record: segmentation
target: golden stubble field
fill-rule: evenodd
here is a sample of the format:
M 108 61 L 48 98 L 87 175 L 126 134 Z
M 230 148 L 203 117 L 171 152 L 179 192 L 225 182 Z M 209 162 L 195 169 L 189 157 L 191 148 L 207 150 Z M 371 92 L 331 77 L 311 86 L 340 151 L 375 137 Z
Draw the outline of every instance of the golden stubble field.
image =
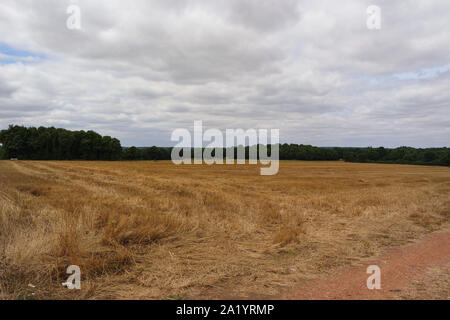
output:
M 281 162 L 278 176 L 260 176 L 258 165 L 175 166 L 170 162 L 78 162 L 0 161 L 0 299 L 183 299 L 270 296 L 291 285 L 309 279 L 320 278 L 338 268 L 369 259 L 387 247 L 402 245 L 425 234 L 448 226 L 450 218 L 450 168 L 399 165 L 355 164 L 339 162 Z M 60 284 L 67 279 L 66 268 L 72 264 L 80 266 L 82 275 L 82 290 L 69 290 Z

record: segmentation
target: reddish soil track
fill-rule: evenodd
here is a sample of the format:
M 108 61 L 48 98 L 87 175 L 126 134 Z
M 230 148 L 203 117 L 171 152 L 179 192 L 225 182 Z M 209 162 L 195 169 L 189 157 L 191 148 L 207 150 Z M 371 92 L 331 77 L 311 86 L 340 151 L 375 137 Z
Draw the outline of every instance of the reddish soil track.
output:
M 427 286 L 425 274 L 427 269 L 443 267 L 450 265 L 450 234 L 449 230 L 428 235 L 419 241 L 400 247 L 390 249 L 380 256 L 358 265 L 338 272 L 331 276 L 316 280 L 312 280 L 302 285 L 297 286 L 284 293 L 278 298 L 285 299 L 394 299 L 399 297 L 408 290 L 413 283 L 423 282 L 423 286 Z M 378 265 L 381 270 L 381 289 L 368 290 L 367 285 L 367 279 L 370 275 L 365 272 L 369 265 Z M 447 280 L 450 275 L 445 273 L 440 276 Z M 443 281 L 444 285 L 449 281 Z

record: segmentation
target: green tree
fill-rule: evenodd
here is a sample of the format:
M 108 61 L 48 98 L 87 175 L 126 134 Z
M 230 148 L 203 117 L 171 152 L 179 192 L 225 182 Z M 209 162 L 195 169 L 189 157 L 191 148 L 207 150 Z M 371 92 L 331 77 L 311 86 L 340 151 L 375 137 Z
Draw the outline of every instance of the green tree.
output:
M 425 150 L 424 157 L 424 161 L 427 162 L 431 162 L 437 159 L 437 155 L 435 151 L 433 150 L 427 150 L 426 152 Z
M 123 158 L 125 160 L 140 160 L 141 158 L 139 149 L 134 146 L 127 148 L 124 149 Z
M 444 148 L 444 149 L 441 156 L 439 160 L 439 163 L 443 165 L 450 166 L 450 149 Z
M 74 159 L 97 160 L 101 159 L 108 160 L 119 160 L 121 156 L 122 150 L 119 140 L 109 137 L 104 137 L 93 131 L 71 131 L 64 129 L 57 129 L 53 127 L 48 128 L 42 127 L 37 128 L 33 127 L 28 128 L 21 126 L 10 125 L 7 130 L 2 130 L 0 134 L 0 141 L 3 145 L 3 156 L 9 158 L 13 157 L 21 159 L 48 160 L 69 160 Z

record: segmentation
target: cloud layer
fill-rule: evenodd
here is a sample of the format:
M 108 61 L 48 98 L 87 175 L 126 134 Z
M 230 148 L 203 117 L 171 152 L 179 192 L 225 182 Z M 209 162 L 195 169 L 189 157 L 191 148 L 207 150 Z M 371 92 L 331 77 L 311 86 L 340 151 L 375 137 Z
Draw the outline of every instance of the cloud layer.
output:
M 450 36 L 450 2 L 445 0 L 365 1 L 227 0 L 199 1 L 177 0 L 151 1 L 85 0 L 65 1 L 55 0 L 25 1 L 3 0 L 0 6 L 0 127 L 4 129 L 9 123 L 64 127 L 70 129 L 93 129 L 101 133 L 118 137 L 124 145 L 172 145 L 169 134 L 176 128 L 191 128 L 194 120 L 203 120 L 205 127 L 228 128 L 280 128 L 280 141 L 328 146 L 448 146 L 450 139 Z M 381 30 L 368 30 L 366 26 L 366 8 L 372 4 L 380 6 L 382 21 Z M 77 4 L 81 10 L 81 31 L 66 28 L 67 6 Z

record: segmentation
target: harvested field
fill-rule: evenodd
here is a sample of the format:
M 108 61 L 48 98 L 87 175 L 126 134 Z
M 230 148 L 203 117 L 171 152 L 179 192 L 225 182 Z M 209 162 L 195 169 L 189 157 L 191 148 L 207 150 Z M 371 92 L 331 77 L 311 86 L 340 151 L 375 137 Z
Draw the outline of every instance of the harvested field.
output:
M 0 299 L 210 299 L 228 297 L 274 296 L 296 284 L 326 276 L 341 268 L 363 262 L 389 248 L 400 246 L 434 231 L 448 229 L 450 218 L 450 170 L 446 167 L 364 164 L 336 162 L 311 162 L 281 161 L 278 176 L 260 176 L 258 165 L 192 165 L 176 166 L 169 162 L 80 162 L 0 161 Z M 82 290 L 69 290 L 61 285 L 67 278 L 66 267 L 73 264 L 80 266 L 82 274 Z M 441 291 L 438 287 L 427 293 L 427 297 Z

